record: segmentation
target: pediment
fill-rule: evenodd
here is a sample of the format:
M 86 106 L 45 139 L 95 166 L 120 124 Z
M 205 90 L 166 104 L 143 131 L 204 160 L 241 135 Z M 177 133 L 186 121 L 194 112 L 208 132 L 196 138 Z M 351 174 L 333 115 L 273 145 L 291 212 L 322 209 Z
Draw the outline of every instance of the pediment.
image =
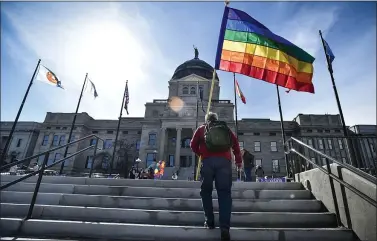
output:
M 192 74 L 176 81 L 183 82 L 194 82 L 196 83 L 197 81 L 202 82 L 207 82 L 211 81 L 207 79 L 202 77 L 195 74 Z

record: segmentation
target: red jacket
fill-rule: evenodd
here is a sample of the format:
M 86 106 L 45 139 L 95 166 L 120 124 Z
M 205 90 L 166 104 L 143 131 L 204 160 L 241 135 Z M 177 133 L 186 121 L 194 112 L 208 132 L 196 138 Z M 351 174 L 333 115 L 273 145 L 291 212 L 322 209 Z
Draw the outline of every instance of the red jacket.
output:
M 190 146 L 192 150 L 195 154 L 199 156 L 203 159 L 210 157 L 223 157 L 231 161 L 232 159 L 230 149 L 229 151 L 217 153 L 209 152 L 207 148 L 206 147 L 204 140 L 205 126 L 201 125 L 195 132 L 192 139 L 191 138 Z M 237 138 L 231 130 L 231 136 L 233 145 L 232 147 L 233 153 L 235 156 L 235 162 L 238 163 L 242 163 L 242 159 L 239 144 Z

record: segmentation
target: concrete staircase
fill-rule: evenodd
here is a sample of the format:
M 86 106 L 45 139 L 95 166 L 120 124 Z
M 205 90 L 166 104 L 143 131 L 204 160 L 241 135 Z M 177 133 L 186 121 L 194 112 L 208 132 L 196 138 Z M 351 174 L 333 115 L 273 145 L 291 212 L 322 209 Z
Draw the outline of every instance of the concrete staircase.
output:
M 58 177 L 46 176 L 43 180 L 34 210 L 32 219 L 22 221 L 27 213 L 37 177 L 30 178 L 1 192 L 1 232 L 2 240 L 9 240 L 13 237 L 18 237 L 18 240 L 55 239 L 87 240 L 91 239 L 118 240 L 171 240 L 190 241 L 199 240 L 204 241 L 219 240 L 220 232 L 218 228 L 214 230 L 207 230 L 203 228 L 203 215 L 199 191 L 200 183 L 192 181 L 133 180 L 115 179 Z M 232 226 L 231 230 L 232 240 L 277 241 L 355 241 L 353 231 L 337 227 L 335 216 L 325 210 L 321 202 L 314 199 L 309 191 L 304 189 L 301 183 L 254 183 L 234 182 L 232 191 L 233 201 Z M 1 184 L 15 180 L 15 176 L 1 176 Z M 215 211 L 219 210 L 216 199 L 214 205 Z M 214 199 L 218 195 L 214 191 Z

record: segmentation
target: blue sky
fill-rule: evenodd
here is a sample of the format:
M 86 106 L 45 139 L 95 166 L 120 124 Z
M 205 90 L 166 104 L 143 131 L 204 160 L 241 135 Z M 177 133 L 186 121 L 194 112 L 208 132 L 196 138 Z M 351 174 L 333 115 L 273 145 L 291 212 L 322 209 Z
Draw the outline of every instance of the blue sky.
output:
M 214 66 L 220 23 L 224 7 L 223 2 L 179 2 L 175 3 L 133 2 L 102 3 L 98 2 L 1 2 L 1 120 L 14 120 L 18 109 L 38 59 L 42 59 L 43 64 L 57 73 L 67 91 L 36 81 L 33 85 L 21 116 L 20 120 L 44 121 L 46 112 L 74 112 L 86 71 L 96 85 L 99 96 L 95 101 L 89 93 L 84 95 L 80 110 L 98 119 L 117 119 L 125 82 L 129 79 L 130 99 L 130 116 L 144 116 L 145 102 L 167 98 L 168 91 L 167 82 L 171 77 L 176 67 L 186 60 L 193 58 L 193 44 L 198 47 L 201 59 Z M 284 120 L 292 120 L 298 113 L 327 114 L 337 114 L 338 111 L 318 32 L 320 28 L 335 55 L 334 73 L 347 125 L 362 124 L 376 124 L 376 3 L 370 2 L 231 2 L 230 6 L 245 11 L 275 32 L 299 46 L 315 57 L 314 76 L 315 94 L 303 93 L 292 91 L 288 94 L 281 89 L 281 96 Z M 239 102 L 238 112 L 239 118 L 264 118 L 279 119 L 275 86 L 259 80 L 237 75 L 240 86 L 247 100 L 246 106 Z M 232 73 L 218 71 L 221 87 L 220 99 L 233 99 Z

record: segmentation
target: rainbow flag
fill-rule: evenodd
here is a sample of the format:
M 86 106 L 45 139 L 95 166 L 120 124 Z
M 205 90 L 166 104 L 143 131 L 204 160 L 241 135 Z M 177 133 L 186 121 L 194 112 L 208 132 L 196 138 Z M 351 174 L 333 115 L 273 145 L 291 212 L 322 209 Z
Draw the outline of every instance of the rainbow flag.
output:
M 221 26 L 216 58 L 215 69 L 241 74 L 281 86 L 292 90 L 314 93 L 314 87 L 312 82 L 314 57 L 287 40 L 273 33 L 265 26 L 244 12 L 233 8 L 225 7 L 224 13 Z

